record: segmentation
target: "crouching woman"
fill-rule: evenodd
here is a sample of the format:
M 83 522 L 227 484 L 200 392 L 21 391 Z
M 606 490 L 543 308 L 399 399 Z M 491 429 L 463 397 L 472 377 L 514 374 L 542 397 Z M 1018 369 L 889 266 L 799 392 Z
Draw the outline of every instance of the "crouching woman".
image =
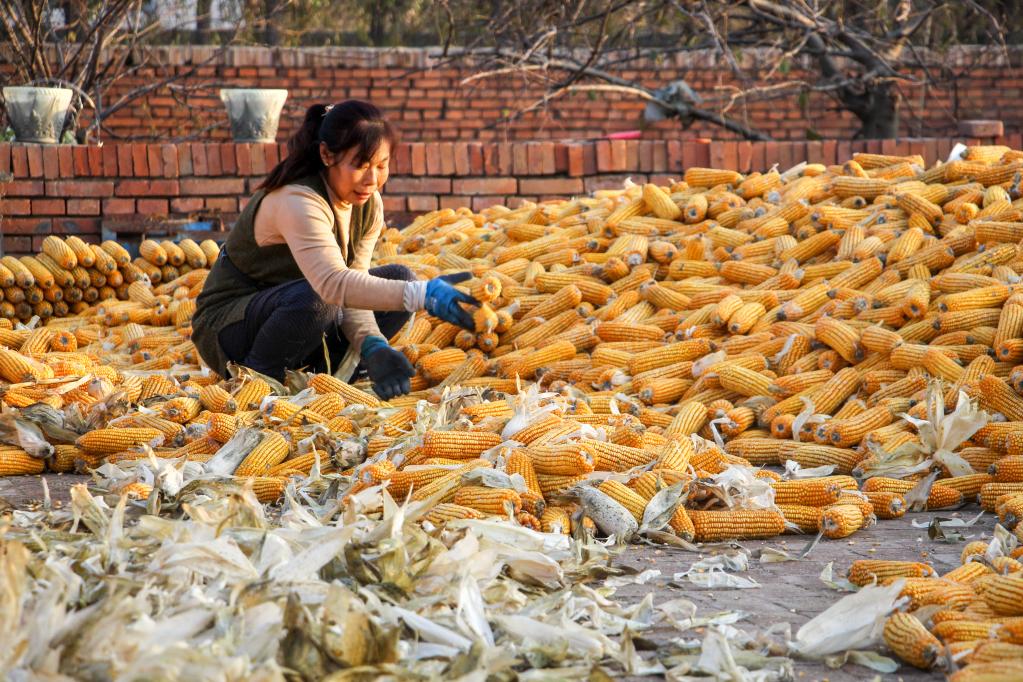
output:
M 247 203 L 230 233 L 197 301 L 192 338 L 204 362 L 224 377 L 227 363 L 232 361 L 282 381 L 286 368 L 328 372 L 327 359 L 338 365 L 350 347 L 356 349 L 377 394 L 386 399 L 409 392 L 414 370 L 404 355 L 387 343 L 416 310 L 424 309 L 442 320 L 471 329 L 472 315 L 459 304 L 476 305 L 475 300 L 451 285 L 469 278 L 467 272 L 417 282 L 409 268 L 397 264 L 369 267 L 375 245 L 385 226 L 380 191 L 386 181 L 396 133 L 373 104 L 351 100 L 331 106 L 310 106 L 299 131 L 289 140 L 287 157 L 274 168 Z

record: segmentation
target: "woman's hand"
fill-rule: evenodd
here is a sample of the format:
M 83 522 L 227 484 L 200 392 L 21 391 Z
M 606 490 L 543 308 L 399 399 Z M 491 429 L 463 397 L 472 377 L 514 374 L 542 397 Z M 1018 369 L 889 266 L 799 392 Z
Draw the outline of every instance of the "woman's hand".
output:
M 428 313 L 445 321 L 472 331 L 475 327 L 471 314 L 461 307 L 460 303 L 476 306 L 481 305 L 475 298 L 456 289 L 453 284 L 464 282 L 473 276 L 468 272 L 461 272 L 437 277 L 428 281 L 426 288 L 425 308 Z
M 415 374 L 415 370 L 404 354 L 389 346 L 386 340 L 378 336 L 368 336 L 363 341 L 360 353 L 363 365 L 366 369 L 377 395 L 384 400 L 409 393 L 411 388 L 410 379 Z

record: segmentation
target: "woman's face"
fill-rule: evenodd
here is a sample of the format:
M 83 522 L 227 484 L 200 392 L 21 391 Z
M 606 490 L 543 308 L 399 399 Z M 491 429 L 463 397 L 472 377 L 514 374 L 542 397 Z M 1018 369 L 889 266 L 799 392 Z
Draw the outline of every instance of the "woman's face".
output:
M 390 145 L 387 141 L 383 141 L 372 159 L 367 163 L 357 165 L 354 160 L 358 150 L 354 148 L 340 154 L 333 154 L 324 143 L 320 144 L 321 158 L 326 166 L 326 179 L 333 192 L 341 199 L 354 205 L 361 205 L 370 199 L 374 192 L 381 190 L 388 178 L 389 168 Z

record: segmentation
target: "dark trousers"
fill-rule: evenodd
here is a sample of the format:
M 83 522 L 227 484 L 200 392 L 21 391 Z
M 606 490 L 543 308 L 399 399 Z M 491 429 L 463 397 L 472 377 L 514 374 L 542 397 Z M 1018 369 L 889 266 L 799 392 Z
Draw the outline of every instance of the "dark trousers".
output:
M 306 279 L 289 282 L 260 291 L 248 303 L 244 320 L 225 327 L 217 337 L 227 359 L 282 381 L 286 369 L 305 369 L 315 372 L 328 372 L 325 344 L 332 371 L 339 366 L 349 346 L 349 341 L 341 332 L 342 309 L 323 302 Z M 375 312 L 376 321 L 383 336 L 390 339 L 407 322 L 411 314 L 404 311 Z M 368 273 L 384 279 L 409 281 L 416 278 L 411 270 L 399 263 L 371 268 Z

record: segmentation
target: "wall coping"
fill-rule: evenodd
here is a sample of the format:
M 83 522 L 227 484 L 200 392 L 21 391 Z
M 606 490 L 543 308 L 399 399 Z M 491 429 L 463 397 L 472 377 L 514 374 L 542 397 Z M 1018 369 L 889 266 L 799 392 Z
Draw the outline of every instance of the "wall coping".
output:
M 212 64 L 233 67 L 262 67 L 279 66 L 296 68 L 332 65 L 340 67 L 429 69 L 438 65 L 442 46 L 408 47 L 310 46 L 298 47 L 233 46 L 225 48 L 214 45 L 158 45 L 136 47 L 136 51 L 148 51 L 160 64 L 188 66 L 210 60 Z M 956 45 L 945 51 L 921 49 L 916 52 L 930 65 L 1003 67 L 1023 65 L 1023 45 L 1002 47 L 983 45 Z M 629 64 L 627 68 L 655 67 L 660 68 L 725 68 L 717 52 L 711 48 L 666 53 L 650 47 L 649 57 Z M 782 51 L 772 48 L 747 48 L 736 55 L 742 68 L 749 68 L 781 55 Z M 792 60 L 794 67 L 807 70 L 814 69 L 813 58 L 800 55 Z M 44 48 L 48 58 L 55 59 L 56 52 L 52 45 Z M 8 59 L 8 45 L 0 42 L 0 55 Z M 627 50 L 608 53 L 610 57 L 627 55 Z M 588 55 L 580 50 L 577 56 L 584 58 Z M 213 59 L 222 48 L 224 53 L 217 59 Z

